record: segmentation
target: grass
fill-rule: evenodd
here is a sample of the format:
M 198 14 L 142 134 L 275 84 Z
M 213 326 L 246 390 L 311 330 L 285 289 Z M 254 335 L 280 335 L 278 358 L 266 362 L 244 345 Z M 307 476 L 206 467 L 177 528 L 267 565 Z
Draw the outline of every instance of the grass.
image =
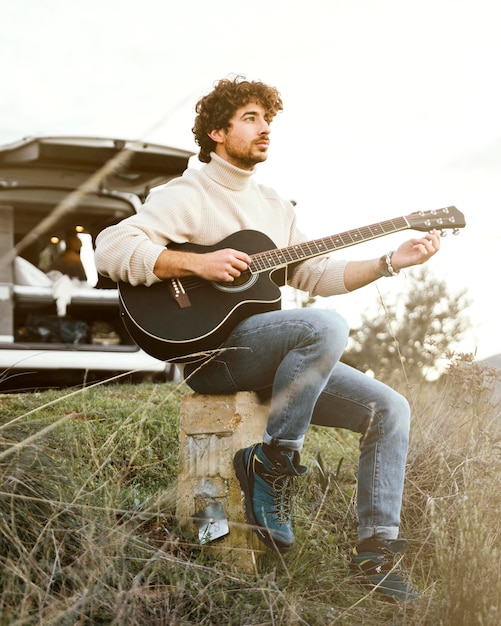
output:
M 407 387 L 414 415 L 401 533 L 410 541 L 404 563 L 424 596 L 410 605 L 393 605 L 382 601 L 347 580 L 346 570 L 356 526 L 355 504 L 358 439 L 351 433 L 311 427 L 302 458 L 311 471 L 298 482 L 294 508 L 296 547 L 284 557 L 269 555 L 256 575 L 229 570 L 203 550 L 175 520 L 179 402 L 189 388 L 179 384 L 99 385 L 89 388 L 1 396 L 0 423 L 0 625 L 55 625 L 257 625 L 261 626 L 388 625 L 498 626 L 501 607 L 501 488 L 501 432 L 497 423 L 500 407 L 490 403 L 489 383 L 499 372 L 483 368 L 466 358 L 452 359 L 447 376 L 436 382 Z

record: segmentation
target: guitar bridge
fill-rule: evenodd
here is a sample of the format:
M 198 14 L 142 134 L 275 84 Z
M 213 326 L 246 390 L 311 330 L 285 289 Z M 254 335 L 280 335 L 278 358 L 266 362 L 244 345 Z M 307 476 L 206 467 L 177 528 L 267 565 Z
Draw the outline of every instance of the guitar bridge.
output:
M 169 292 L 180 308 L 186 308 L 192 306 L 189 298 L 183 287 L 182 283 L 180 279 L 170 279 L 168 282 L 168 288 Z

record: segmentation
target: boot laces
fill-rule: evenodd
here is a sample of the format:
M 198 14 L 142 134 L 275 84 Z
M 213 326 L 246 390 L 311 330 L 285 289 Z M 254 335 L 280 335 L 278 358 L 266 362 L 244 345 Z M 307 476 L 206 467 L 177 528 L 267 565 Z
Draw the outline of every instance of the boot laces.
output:
M 273 508 L 273 512 L 278 523 L 283 524 L 288 524 L 290 521 L 291 501 L 292 487 L 292 476 L 285 474 L 277 474 L 273 472 L 264 472 L 262 478 L 272 487 L 274 496 Z

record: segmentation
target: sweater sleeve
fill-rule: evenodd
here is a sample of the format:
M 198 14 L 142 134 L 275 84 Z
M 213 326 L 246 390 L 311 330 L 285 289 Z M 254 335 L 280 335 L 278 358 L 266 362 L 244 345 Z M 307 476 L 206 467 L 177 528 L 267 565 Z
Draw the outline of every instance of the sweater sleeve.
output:
M 306 292 L 313 296 L 322 296 L 324 297 L 348 293 L 347 289 L 344 282 L 344 271 L 348 260 L 336 259 L 328 255 L 308 260 L 302 263 L 297 267 L 289 281 L 289 285 Z
M 183 243 L 189 240 L 189 233 L 196 232 L 199 225 L 194 217 L 200 213 L 195 209 L 199 202 L 196 191 L 190 188 L 186 189 L 182 184 L 170 185 L 151 192 L 145 203 L 138 213 L 118 223 L 103 230 L 96 239 L 95 259 L 97 271 L 115 281 L 129 282 L 133 285 L 142 284 L 149 285 L 160 281 L 153 272 L 157 258 L 170 242 Z
M 321 296 L 325 297 L 349 293 L 344 282 L 344 271 L 348 260 L 338 259 L 333 256 L 327 254 L 319 256 L 300 263 L 288 277 L 287 283 L 292 287 L 306 292 L 313 296 Z M 290 245 L 300 244 L 310 240 L 307 236 L 297 228 L 295 213 L 291 225 Z

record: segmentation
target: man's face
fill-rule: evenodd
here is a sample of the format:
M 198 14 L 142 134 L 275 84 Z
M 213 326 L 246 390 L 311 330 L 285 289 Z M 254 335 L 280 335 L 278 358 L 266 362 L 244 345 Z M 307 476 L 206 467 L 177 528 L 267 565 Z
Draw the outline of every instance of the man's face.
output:
M 259 104 L 255 102 L 250 102 L 237 110 L 231 119 L 228 128 L 210 132 L 210 136 L 216 143 L 215 153 L 230 163 L 242 169 L 251 170 L 256 164 L 266 160 L 269 144 L 270 124 L 265 118 L 265 109 Z

